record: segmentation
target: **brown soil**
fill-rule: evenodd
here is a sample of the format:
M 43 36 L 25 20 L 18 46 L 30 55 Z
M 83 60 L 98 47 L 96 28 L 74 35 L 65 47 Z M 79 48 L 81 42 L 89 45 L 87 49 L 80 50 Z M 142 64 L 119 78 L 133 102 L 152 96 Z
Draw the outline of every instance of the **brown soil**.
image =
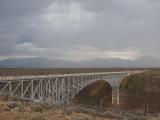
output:
M 2 112 L 4 113 L 0 113 L 0 120 L 16 120 L 16 115 L 14 114 L 10 114 L 7 112 Z

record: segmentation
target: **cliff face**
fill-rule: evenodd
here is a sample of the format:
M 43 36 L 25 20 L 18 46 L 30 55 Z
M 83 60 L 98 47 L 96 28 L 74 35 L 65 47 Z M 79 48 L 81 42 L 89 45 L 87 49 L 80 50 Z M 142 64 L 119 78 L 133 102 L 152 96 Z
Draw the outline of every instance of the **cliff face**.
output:
M 100 106 L 101 104 L 101 102 L 103 102 L 103 106 L 106 106 L 111 105 L 112 91 L 111 87 L 106 81 L 100 80 L 96 82 L 95 82 L 90 85 L 89 85 L 85 88 L 76 96 L 74 101 L 78 103 L 90 105 L 95 106 Z

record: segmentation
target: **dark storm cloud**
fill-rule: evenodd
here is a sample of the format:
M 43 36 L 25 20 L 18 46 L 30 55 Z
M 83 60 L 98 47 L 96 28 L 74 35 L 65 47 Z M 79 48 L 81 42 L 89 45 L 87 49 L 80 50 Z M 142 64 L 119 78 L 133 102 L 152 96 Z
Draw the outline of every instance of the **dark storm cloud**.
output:
M 93 56 L 93 51 L 96 58 L 101 57 L 105 57 L 110 56 L 110 52 L 111 53 L 118 58 L 129 58 L 133 59 L 133 57 L 137 58 L 143 55 L 148 56 L 160 57 L 158 51 L 160 50 L 159 46 L 160 42 L 159 37 L 160 39 L 160 13 L 159 15 L 160 7 L 160 1 L 156 0 L 103 0 L 99 1 L 95 0 L 34 0 L 30 1 L 24 0 L 1 0 L 0 3 L 0 58 L 22 56 L 38 56 L 56 58 L 63 58 L 69 59 L 69 58 L 81 60 L 88 59 Z M 83 51 L 86 51 L 86 54 L 82 55 Z M 78 54 L 82 56 L 82 58 L 77 57 Z
M 1 0 L 0 3 L 1 3 L 0 6 L 0 17 L 10 17 L 8 18 L 15 17 L 25 16 L 36 15 L 37 13 L 41 13 L 51 2 L 52 4 L 52 0 L 34 0 L 30 1 L 22 0 Z

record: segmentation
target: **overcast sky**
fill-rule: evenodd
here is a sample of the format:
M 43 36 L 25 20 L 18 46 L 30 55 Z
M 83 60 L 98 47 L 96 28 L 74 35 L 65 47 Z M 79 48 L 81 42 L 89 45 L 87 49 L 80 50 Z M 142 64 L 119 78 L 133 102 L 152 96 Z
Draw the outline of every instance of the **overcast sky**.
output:
M 33 57 L 43 57 L 55 59 L 62 59 L 78 61 L 99 58 L 114 58 L 129 59 L 133 60 L 143 56 L 150 56 L 160 58 L 160 0 L 0 0 L 0 60 L 10 58 Z

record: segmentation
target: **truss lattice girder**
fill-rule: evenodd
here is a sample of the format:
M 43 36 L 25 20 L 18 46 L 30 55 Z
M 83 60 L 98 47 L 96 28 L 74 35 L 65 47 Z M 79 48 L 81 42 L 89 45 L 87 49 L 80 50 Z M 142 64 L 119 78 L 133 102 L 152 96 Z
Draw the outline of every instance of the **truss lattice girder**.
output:
M 119 90 L 120 82 L 121 84 L 123 78 L 129 75 L 129 72 L 109 72 L 105 73 L 93 73 L 75 74 L 55 75 L 50 75 L 40 76 L 34 77 L 36 76 L 29 76 L 29 79 L 25 76 L 17 77 L 12 77 L 10 76 L 4 79 L 3 80 L 1 76 L 0 79 L 0 93 L 2 94 L 6 93 L 12 96 L 16 96 L 25 99 L 35 100 L 41 102 L 45 102 L 50 104 L 63 105 L 69 104 L 73 101 L 72 100 L 76 95 L 78 93 L 85 87 L 94 82 L 98 80 L 103 80 L 107 81 L 110 85 L 112 89 L 112 104 L 119 104 Z

